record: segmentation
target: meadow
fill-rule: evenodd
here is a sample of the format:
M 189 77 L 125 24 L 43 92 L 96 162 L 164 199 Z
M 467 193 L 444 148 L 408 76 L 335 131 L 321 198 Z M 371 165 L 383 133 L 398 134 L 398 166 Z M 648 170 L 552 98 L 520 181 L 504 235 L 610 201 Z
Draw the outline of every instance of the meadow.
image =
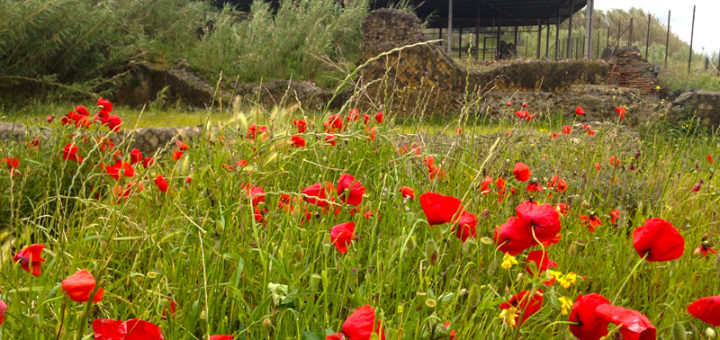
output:
M 108 142 L 113 129 L 132 128 L 138 121 L 128 109 L 84 103 L 86 110 L 69 107 L 56 111 L 53 122 L 37 122 L 53 129 L 49 137 L 27 136 L 27 142 L 0 144 L 0 318 L 2 339 L 485 339 L 608 338 L 655 339 L 715 338 L 718 324 L 718 298 L 695 300 L 720 294 L 720 259 L 713 249 L 718 239 L 718 181 L 712 156 L 718 157 L 719 135 L 694 121 L 671 124 L 661 112 L 630 128 L 620 117 L 614 122 L 587 122 L 576 112 L 536 112 L 517 103 L 497 103 L 505 109 L 500 117 L 468 116 L 442 121 L 353 110 L 312 114 L 288 108 L 234 110 L 213 121 L 211 112 L 197 113 L 207 125 L 203 137 L 182 141 L 152 155 L 143 155 L 126 144 Z

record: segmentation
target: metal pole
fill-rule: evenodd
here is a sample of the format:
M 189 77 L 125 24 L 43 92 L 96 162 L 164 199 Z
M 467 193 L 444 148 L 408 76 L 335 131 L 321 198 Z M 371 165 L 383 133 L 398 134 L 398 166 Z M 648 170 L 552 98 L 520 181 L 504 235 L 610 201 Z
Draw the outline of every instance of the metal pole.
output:
M 629 31 L 628 46 L 633 46 L 633 29 L 634 17 L 631 17 L 630 20 Z
M 664 67 L 667 68 L 668 57 L 669 39 L 670 32 L 671 16 L 671 12 L 669 9 L 668 13 L 667 30 L 666 41 L 665 58 L 665 62 Z
M 486 50 L 486 45 L 487 37 L 485 37 L 487 36 L 483 37 L 483 46 L 482 59 L 484 62 L 485 58 Z
M 651 18 L 651 14 L 648 14 L 648 24 L 646 42 L 645 58 L 647 61 L 648 57 L 649 46 L 650 34 Z
M 448 24 L 448 32 L 447 49 L 448 55 L 452 56 L 452 30 L 453 8 L 453 0 L 449 0 Z
M 567 51 L 567 56 L 566 54 L 567 59 L 571 59 L 572 55 L 572 32 L 574 8 L 574 0 L 570 0 L 570 7 L 568 31 L 567 48 L 566 53 Z
M 546 21 L 546 45 L 545 58 L 548 58 L 549 56 L 549 51 L 550 33 L 550 21 L 548 18 Z
M 594 0 L 588 0 L 587 7 L 588 18 L 586 36 L 586 52 L 583 56 L 587 59 L 592 59 L 593 45 L 594 20 Z
M 528 44 L 527 39 L 523 39 L 523 40 L 525 47 L 525 51 L 524 55 L 527 59 L 529 53 L 528 50 Z
M 693 9 L 693 15 L 691 31 L 691 35 L 689 51 L 688 69 L 688 73 L 692 72 L 691 71 L 691 66 L 693 50 L 693 43 L 694 31 L 695 13 L 696 7 L 694 4 Z
M 621 31 L 619 30 L 621 30 L 621 26 L 620 22 L 618 22 L 618 26 L 617 33 L 618 37 L 617 38 L 617 46 L 620 46 Z
M 459 35 L 458 54 L 458 58 L 461 59 L 462 59 L 462 48 L 463 50 L 462 41 L 463 28 L 464 27 L 460 26 L 458 28 Z
M 600 35 L 600 31 L 596 31 L 596 35 L 595 40 L 596 38 L 596 44 L 594 60 L 599 58 L 600 50 L 600 41 L 601 43 Z
M 478 61 L 479 57 L 479 42 L 480 26 L 480 22 L 479 15 L 477 21 L 476 19 L 475 36 L 475 54 L 474 56 L 476 61 Z
M 537 48 L 536 59 L 540 59 L 541 53 L 541 39 L 542 31 L 541 20 L 542 19 L 538 18 L 538 22 L 537 41 Z

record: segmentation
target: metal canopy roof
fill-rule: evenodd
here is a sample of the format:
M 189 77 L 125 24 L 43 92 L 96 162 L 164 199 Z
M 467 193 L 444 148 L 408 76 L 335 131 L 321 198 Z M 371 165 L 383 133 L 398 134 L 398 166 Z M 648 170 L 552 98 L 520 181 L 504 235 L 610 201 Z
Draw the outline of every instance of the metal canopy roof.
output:
M 558 14 L 561 22 L 569 17 L 571 5 L 571 1 L 573 1 L 573 14 L 586 6 L 588 0 L 458 0 L 453 0 L 453 19 L 452 24 L 453 28 L 464 27 L 525 26 L 537 25 L 539 18 L 543 24 L 558 24 Z M 408 3 L 416 7 L 415 12 L 420 18 L 427 21 L 430 28 L 448 27 L 449 0 L 409 0 Z M 398 2 L 391 0 L 371 0 L 371 8 L 378 8 L 387 7 L 388 3 L 392 4 Z

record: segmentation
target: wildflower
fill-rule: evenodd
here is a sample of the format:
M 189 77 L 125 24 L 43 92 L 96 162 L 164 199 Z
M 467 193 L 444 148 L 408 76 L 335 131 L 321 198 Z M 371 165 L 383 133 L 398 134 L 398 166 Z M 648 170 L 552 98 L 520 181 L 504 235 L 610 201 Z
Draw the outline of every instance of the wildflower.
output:
M 370 340 L 374 332 L 380 340 L 385 340 L 385 335 L 380 321 L 376 319 L 376 314 L 373 308 L 369 305 L 364 305 L 353 312 L 344 322 L 342 328 L 342 332 L 330 335 L 326 337 L 326 340 L 332 340 L 343 339 L 343 337 L 349 340 Z
M 585 112 L 581 106 L 577 106 L 575 112 L 578 115 L 584 115 L 585 113 Z
M 19 167 L 19 160 L 17 157 L 9 158 L 11 157 L 6 157 L 1 160 L 6 163 L 7 169 L 12 171 L 14 169 Z
M 611 218 L 611 224 L 615 225 L 617 221 L 617 220 L 620 216 L 620 212 L 616 209 L 612 209 L 609 214 Z
M 268 128 L 265 126 L 258 126 L 257 124 L 253 123 L 252 124 L 248 126 L 248 130 L 247 135 L 248 138 L 254 141 L 255 140 L 257 136 L 262 136 L 262 140 L 266 139 L 268 135 Z
M 463 208 L 461 201 L 455 197 L 442 195 L 437 193 L 428 192 L 420 195 L 420 203 L 430 226 L 440 224 L 449 223 L 453 221 L 453 217 L 457 215 Z
M 292 136 L 291 139 L 292 146 L 296 148 L 303 147 L 307 146 L 306 145 L 306 142 L 304 138 L 300 136 Z
M 176 304 L 175 302 L 172 298 L 168 298 L 169 306 L 169 315 L 170 313 L 171 317 L 174 317 L 176 313 Z M 167 319 L 166 315 L 168 310 L 167 309 L 163 309 L 162 314 L 162 320 L 167 320 Z
M 304 120 L 293 120 L 293 124 L 297 129 L 297 133 L 305 133 L 307 129 L 307 122 Z
M 476 231 L 477 219 L 473 214 L 466 211 L 463 211 L 454 223 L 453 225 L 453 229 L 456 233 L 456 236 L 464 242 L 471 236 L 474 238 L 476 237 Z
M 513 267 L 515 265 L 519 263 L 515 258 L 515 257 L 507 253 L 503 255 L 503 261 L 501 265 L 501 268 L 505 269 L 509 269 Z
M 675 227 L 669 222 L 660 218 L 651 218 L 646 220 L 644 225 L 635 229 L 633 233 L 633 244 L 636 251 L 641 257 L 645 257 L 647 261 L 651 262 L 662 261 L 667 261 L 679 258 L 683 254 L 685 242 L 683 238 Z
M 83 159 L 80 155 L 77 154 L 79 150 L 77 146 L 71 143 L 67 144 L 63 150 L 63 159 L 66 160 L 77 161 L 78 163 L 82 163 Z
M 515 114 L 518 118 L 524 119 L 529 115 L 529 111 L 524 111 L 520 110 L 522 111 L 516 111 Z
M 332 145 L 330 146 L 335 146 L 337 142 L 337 137 L 336 135 L 332 133 L 328 133 L 328 135 L 324 139 L 326 143 Z
M 0 301 L 0 327 L 3 323 L 5 318 L 5 311 L 6 311 L 8 307 L 1 298 Z
M 134 149 L 130 152 L 130 160 L 131 158 L 130 164 L 133 165 L 137 163 L 142 162 L 143 158 L 141 151 L 136 148 L 132 148 Z
M 559 202 L 561 203 L 556 203 L 555 206 L 556 212 L 557 210 L 559 214 L 566 215 L 569 213 L 569 208 L 567 204 L 563 203 Z
M 42 251 L 45 247 L 44 244 L 34 244 L 21 250 L 13 257 L 13 261 L 19 262 L 21 267 L 27 272 L 31 272 L 33 276 L 39 276 L 41 273 L 41 264 L 46 261 L 41 257 Z M 30 271 L 30 267 L 32 267 L 32 272 Z
M 552 205 L 548 204 L 539 205 L 536 202 L 526 201 L 516 207 L 516 213 L 518 217 L 526 226 L 526 232 L 531 239 L 535 239 L 541 243 L 552 242 L 561 229 L 561 224 L 558 213 Z
M 525 164 L 521 162 L 517 162 L 514 167 L 513 174 L 517 181 L 524 182 L 529 180 L 531 176 L 531 172 L 528 166 Z
M 163 176 L 162 175 L 158 175 L 154 180 L 154 182 L 157 186 L 160 191 L 164 193 L 166 193 L 168 189 L 169 186 L 167 182 Z
M 530 291 L 526 290 L 517 294 L 507 301 L 499 306 L 500 309 L 507 309 L 512 307 L 516 308 L 517 312 L 515 316 L 515 324 L 521 325 L 533 314 L 540 310 L 543 300 L 544 293 L 540 290 L 538 290 L 530 296 Z
M 400 191 L 403 198 L 411 200 L 414 200 L 415 194 L 415 190 L 407 186 L 403 186 L 398 190 Z
M 209 337 L 205 340 L 233 340 L 233 336 L 231 335 L 213 335 Z
M 609 160 L 609 162 L 610 166 L 617 167 L 620 165 L 620 161 L 618 157 L 617 159 L 616 156 L 612 155 Z
M 703 257 L 707 257 L 709 253 L 717 254 L 717 251 L 711 247 L 708 238 L 709 240 L 709 235 L 705 233 L 702 237 L 702 241 L 701 245 L 696 248 L 693 252 L 693 255 L 699 255 Z
M 70 276 L 63 281 L 62 282 L 62 288 L 74 302 L 86 302 L 90 299 L 90 295 L 95 291 L 96 286 L 96 282 L 92 274 L 86 270 L 83 269 Z M 104 294 L 104 290 L 100 286 L 91 302 L 99 302 L 102 298 Z
M 550 136 L 552 139 L 556 139 L 558 138 L 558 134 L 554 132 L 550 134 Z
M 49 123 L 52 123 L 54 121 L 55 117 L 56 116 L 50 115 L 46 117 L 46 121 Z
M 330 116 L 329 116 L 327 121 L 324 124 L 325 131 L 328 133 L 337 132 L 341 131 L 343 126 L 342 119 L 339 114 L 335 114 Z
M 481 183 L 481 194 L 486 195 L 488 194 L 490 190 L 489 189 L 494 180 L 492 177 L 488 176 L 486 177 L 485 177 Z
M 375 119 L 379 125 L 380 124 L 383 122 L 383 118 L 384 116 L 382 112 L 377 112 L 375 116 Z
M 510 102 L 506 102 L 506 106 L 509 107 L 512 105 Z
M 124 322 L 119 320 L 105 319 L 96 319 L 92 324 L 94 340 L 118 340 L 122 339 L 127 340 L 164 340 L 161 330 L 158 326 L 147 321 L 136 319 L 131 319 Z
M 568 272 L 570 273 L 565 274 L 565 276 L 561 278 L 557 278 L 557 280 L 563 288 L 567 289 L 568 288 L 576 284 L 577 275 L 573 272 Z
M 173 151 L 172 158 L 174 161 L 178 161 L 183 155 L 184 153 L 184 151 L 180 149 L 176 149 Z
M 536 243 L 531 234 L 528 234 L 527 229 L 527 222 L 515 217 L 509 217 L 506 223 L 496 228 L 493 237 L 497 245 L 499 251 L 512 255 L 516 255 L 531 247 L 536 244 Z
M 503 324 L 511 328 L 512 329 L 514 329 L 517 325 L 516 321 L 518 317 L 516 308 L 514 307 L 509 307 L 501 310 L 501 312 L 499 318 L 503 320 Z
M 701 188 L 704 182 L 703 183 L 703 179 L 701 179 L 693 186 L 694 187 L 690 190 L 695 193 L 698 192 Z
M 349 222 L 334 226 L 330 229 L 330 233 L 331 241 L 337 248 L 340 253 L 343 254 L 347 253 L 347 247 L 355 238 L 354 234 L 355 226 L 353 222 Z
M 324 186 L 322 183 L 317 183 L 310 186 L 302 190 L 301 193 L 305 195 L 304 200 L 309 203 L 316 205 L 320 207 L 325 207 L 328 203 L 326 199 L 326 188 L 332 189 L 330 184 L 326 182 Z M 332 190 L 329 191 L 332 192 Z
M 594 213 L 589 215 L 582 215 L 579 217 L 581 221 L 580 224 L 587 227 L 588 231 L 592 233 L 594 233 L 597 227 L 603 224 L 602 223 L 602 222 Z
M 244 187 L 246 193 L 246 197 L 250 199 L 253 207 L 257 207 L 261 203 L 265 202 L 265 190 L 260 187 L 254 186 L 248 183 Z
M 572 129 L 571 126 L 567 125 L 563 125 L 561 130 L 562 134 L 567 135 L 569 135 L 570 134 Z
M 569 320 L 571 323 L 569 327 L 574 336 L 582 340 L 598 340 L 608 334 L 607 326 L 609 322 L 596 311 L 596 308 L 601 305 L 609 305 L 611 302 L 601 295 L 594 293 L 584 295 L 579 295 L 570 312 Z
M 597 172 L 598 171 L 600 170 L 600 164 L 596 162 L 595 161 L 594 166 Z
M 554 175 L 550 178 L 550 182 L 548 182 L 547 187 L 550 188 L 555 187 L 556 192 L 563 192 L 567 189 L 568 185 L 566 181 L 562 178 L 556 175 Z
M 621 325 L 620 333 L 624 339 L 655 339 L 656 333 L 656 329 L 646 316 L 636 311 L 617 306 L 613 306 L 609 304 L 602 304 L 596 307 L 596 312 L 604 319 L 617 325 Z
M 362 203 L 363 196 L 366 191 L 362 184 L 358 181 L 350 174 L 345 173 L 340 176 L 337 187 L 336 192 L 341 201 L 350 205 L 357 206 Z
M 625 119 L 625 115 L 627 111 L 626 110 L 624 107 L 616 107 L 616 111 L 618 115 L 619 113 L 620 119 L 620 120 L 624 121 Z
M 712 296 L 708 297 L 701 298 L 695 301 L 687 307 L 688 312 L 695 317 L 711 325 L 716 326 L 720 326 L 720 296 Z
M 116 115 L 110 115 L 107 120 L 106 124 L 111 131 L 113 132 L 117 132 L 120 130 L 122 123 L 122 118 Z
M 572 299 L 563 296 L 559 298 L 559 301 L 561 305 L 561 315 L 568 315 L 569 312 L 573 305 L 573 303 Z
M 526 271 L 531 274 L 538 275 L 548 270 L 549 267 L 557 267 L 557 265 L 554 261 L 550 260 L 546 251 L 542 250 L 536 250 L 529 253 L 526 259 Z
M 143 163 L 143 167 L 146 168 L 151 167 L 153 164 L 154 166 L 154 158 L 152 157 L 144 157 L 142 163 Z
M 539 192 L 543 190 L 542 186 L 538 183 L 533 181 L 530 181 L 527 186 L 526 189 L 526 191 L 530 193 L 535 192 Z
M 713 164 L 713 160 L 711 154 L 708 154 L 706 157 L 707 161 L 711 164 Z

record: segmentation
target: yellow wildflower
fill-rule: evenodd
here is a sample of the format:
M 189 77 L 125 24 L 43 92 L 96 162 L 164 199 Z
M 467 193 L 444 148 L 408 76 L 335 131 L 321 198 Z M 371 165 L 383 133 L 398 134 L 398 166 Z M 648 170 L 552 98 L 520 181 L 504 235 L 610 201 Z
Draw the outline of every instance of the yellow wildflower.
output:
M 503 263 L 502 261 L 501 267 L 504 269 L 509 269 L 513 266 L 519 263 L 515 258 L 514 256 L 507 254 L 505 254 L 503 258 Z
M 569 311 L 572 307 L 573 303 L 572 299 L 563 296 L 563 297 L 558 298 L 561 304 L 561 314 L 564 315 L 568 315 Z
M 501 312 L 499 318 L 503 320 L 503 324 L 509 326 L 510 328 L 514 328 L 516 327 L 516 323 L 517 315 L 516 308 L 512 307 L 506 309 L 503 309 Z

